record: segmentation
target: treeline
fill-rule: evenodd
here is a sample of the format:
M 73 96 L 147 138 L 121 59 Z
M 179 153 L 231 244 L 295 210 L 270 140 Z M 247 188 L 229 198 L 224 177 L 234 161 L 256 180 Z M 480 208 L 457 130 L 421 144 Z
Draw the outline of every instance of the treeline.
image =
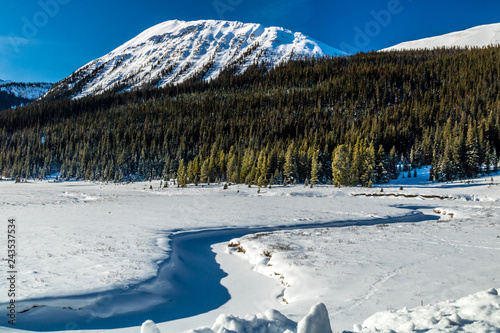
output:
M 2 110 L 7 109 L 21 105 L 30 103 L 31 101 L 25 98 L 19 97 L 13 94 L 11 94 L 6 91 L 0 91 L 0 113 L 1 111 Z
M 120 181 L 138 179 L 180 178 L 188 182 L 225 181 L 260 184 L 301 182 L 324 183 L 332 181 L 337 185 L 364 185 L 385 182 L 403 172 L 411 174 L 411 169 L 432 164 L 432 180 L 445 181 L 470 177 L 497 169 L 500 146 L 500 91 L 498 75 L 500 71 L 500 48 L 490 47 L 470 50 L 451 49 L 360 54 L 348 57 L 296 60 L 271 69 L 253 66 L 245 74 L 233 76 L 231 68 L 218 79 L 208 83 L 193 80 L 179 85 L 158 89 L 147 88 L 125 93 L 111 93 L 74 100 L 60 100 L 41 102 L 0 113 L 0 172 L 4 177 L 41 178 L 60 171 L 61 178 Z

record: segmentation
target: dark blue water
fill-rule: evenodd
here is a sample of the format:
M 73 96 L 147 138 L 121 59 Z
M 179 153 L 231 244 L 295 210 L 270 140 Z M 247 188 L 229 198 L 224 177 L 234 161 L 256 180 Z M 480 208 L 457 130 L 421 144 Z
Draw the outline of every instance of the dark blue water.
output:
M 125 289 L 120 289 L 72 297 L 59 297 L 25 300 L 17 304 L 17 310 L 25 312 L 18 313 L 15 328 L 28 330 L 45 331 L 122 328 L 141 325 L 145 320 L 150 319 L 157 323 L 190 317 L 216 309 L 227 302 L 230 298 L 228 291 L 220 282 L 226 276 L 215 259 L 215 254 L 211 249 L 211 245 L 253 233 L 284 230 L 326 227 L 358 226 L 406 222 L 411 223 L 438 219 L 438 217 L 417 213 L 395 218 L 384 218 L 354 221 L 339 221 L 317 224 L 301 224 L 290 226 L 280 226 L 249 228 L 232 228 L 176 233 L 170 236 L 171 253 L 169 258 L 161 264 L 156 277 Z M 7 326 L 6 304 L 1 304 L 0 315 L 2 319 L 0 326 Z M 67 304 L 73 305 L 70 309 Z

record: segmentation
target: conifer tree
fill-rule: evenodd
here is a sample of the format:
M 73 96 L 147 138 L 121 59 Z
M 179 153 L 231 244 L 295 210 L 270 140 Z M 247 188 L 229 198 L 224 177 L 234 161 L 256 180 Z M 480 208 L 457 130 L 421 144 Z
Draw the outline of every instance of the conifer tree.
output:
M 477 136 L 473 126 L 471 122 L 469 122 L 468 131 L 467 130 L 466 151 L 465 171 L 467 177 L 470 178 L 476 177 L 480 170 L 480 163 L 479 146 Z
M 184 159 L 182 159 L 179 164 L 177 175 L 177 181 L 179 185 L 179 186 L 183 187 L 183 188 L 187 186 L 187 172 L 186 167 L 184 161 Z
M 289 184 L 293 181 L 295 177 L 294 178 L 296 168 L 295 161 L 295 151 L 294 144 L 292 143 L 288 146 L 287 151 L 285 157 L 285 163 L 283 169 L 284 173 L 283 171 L 284 180 L 285 184 Z
M 389 163 L 386 158 L 385 155 L 384 146 L 380 145 L 375 156 L 375 160 L 374 165 L 375 165 L 373 178 L 376 183 L 385 183 L 389 182 L 388 169 L 390 168 Z
M 398 165 L 397 160 L 397 156 L 396 147 L 394 146 L 393 145 L 390 151 L 389 158 L 390 162 L 389 163 L 389 168 L 388 173 L 393 176 L 392 177 L 393 179 L 397 179 L 399 175 Z
M 209 182 L 210 174 L 210 163 L 211 159 L 209 158 L 203 161 L 200 174 L 200 181 L 203 183 L 207 183 Z
M 230 153 L 229 158 L 229 160 L 227 164 L 227 176 L 229 181 L 233 183 L 238 183 L 240 182 L 239 177 L 237 157 L 233 154 Z
M 493 172 L 496 173 L 498 172 L 499 162 L 497 154 L 497 152 L 496 148 L 493 148 L 493 151 L 491 155 L 492 162 L 491 163 L 493 167 Z
M 352 163 L 351 165 L 352 169 L 351 174 L 352 172 L 353 185 L 363 184 L 364 166 L 366 162 L 365 151 L 365 144 L 364 139 L 358 138 L 354 147 L 352 158 Z
M 362 179 L 361 185 L 370 187 L 373 183 L 374 179 L 373 171 L 375 167 L 375 151 L 373 142 L 369 144 L 368 148 L 366 148 L 362 167 L 362 176 L 361 181 Z
M 267 180 L 268 174 L 270 171 L 270 166 L 268 162 L 268 159 L 266 155 L 265 150 L 261 150 L 260 154 L 259 155 L 257 163 L 257 167 L 258 171 L 256 172 L 257 184 L 260 186 L 266 186 L 267 184 Z
M 311 168 L 311 180 L 310 182 L 312 187 L 318 183 L 318 174 L 321 168 L 321 165 L 319 161 L 319 150 L 316 150 L 313 155 L 312 157 Z
M 349 145 L 340 145 L 333 151 L 332 164 L 332 179 L 336 187 L 347 186 L 351 186 L 351 154 Z
M 248 184 L 249 180 L 253 177 L 249 177 L 247 176 L 251 173 L 254 163 L 254 154 L 253 150 L 249 149 L 247 149 L 244 154 L 241 166 L 240 173 L 240 181 L 243 181 Z

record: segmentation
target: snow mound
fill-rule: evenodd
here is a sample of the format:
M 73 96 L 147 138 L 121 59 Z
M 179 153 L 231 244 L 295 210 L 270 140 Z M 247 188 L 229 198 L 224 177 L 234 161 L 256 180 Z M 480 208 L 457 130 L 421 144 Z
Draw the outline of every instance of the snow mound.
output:
M 318 303 L 312 307 L 308 315 L 299 322 L 298 325 L 297 333 L 332 333 L 328 312 L 326 306 L 322 303 Z
M 286 317 L 277 310 L 268 310 L 263 314 L 251 315 L 247 315 L 243 318 L 231 315 L 221 314 L 217 319 L 211 328 L 201 328 L 189 331 L 189 333 L 332 333 L 326 305 L 319 303 L 312 307 L 308 315 L 302 320 L 298 324 Z
M 385 331 L 396 332 L 414 332 L 414 331 L 431 333 L 444 332 L 500 332 L 500 297 L 496 289 L 492 288 L 454 301 L 446 301 L 431 305 L 418 307 L 410 310 L 404 309 L 402 310 L 378 312 L 364 321 L 362 325 L 354 325 L 354 332 L 368 333 Z
M 496 289 L 492 288 L 454 301 L 446 301 L 410 309 L 394 310 L 379 312 L 365 320 L 362 325 L 356 324 L 352 331 L 362 333 L 389 332 L 424 332 L 431 333 L 468 332 L 472 333 L 495 332 L 500 332 L 500 297 Z M 268 310 L 264 314 L 248 315 L 242 318 L 237 316 L 222 314 L 218 317 L 211 328 L 201 328 L 188 331 L 190 333 L 332 333 L 327 307 L 321 302 L 312 307 L 308 314 L 297 324 L 276 310 Z M 149 319 L 141 326 L 141 333 L 160 333 L 157 326 Z
M 158 329 L 155 324 L 152 320 L 148 320 L 142 324 L 141 329 L 141 333 L 160 333 L 159 329 Z

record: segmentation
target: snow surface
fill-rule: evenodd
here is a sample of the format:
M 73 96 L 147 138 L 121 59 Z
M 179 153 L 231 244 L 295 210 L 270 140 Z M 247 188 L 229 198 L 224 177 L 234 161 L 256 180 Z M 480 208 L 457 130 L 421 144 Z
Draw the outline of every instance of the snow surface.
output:
M 104 56 L 87 64 L 74 73 L 75 80 L 70 77 L 57 84 L 57 89 L 72 88 L 79 80 L 90 80 L 75 97 L 80 98 L 88 95 L 101 93 L 118 85 L 123 89 L 132 89 L 152 83 L 158 87 L 173 83 L 179 83 L 191 78 L 202 72 L 204 81 L 216 78 L 224 68 L 236 65 L 240 74 L 254 63 L 265 64 L 273 66 L 290 59 L 305 56 L 340 55 L 344 53 L 300 33 L 277 27 L 265 27 L 259 24 L 224 21 L 204 20 L 187 22 L 178 20 L 173 20 L 156 25 Z
M 0 91 L 4 91 L 17 97 L 24 98 L 31 100 L 35 100 L 46 94 L 52 87 L 52 84 L 44 83 L 13 83 L 9 81 L 4 81 L 0 80 Z
M 411 309 L 404 308 L 400 310 L 390 310 L 377 313 L 364 321 L 362 325 L 356 324 L 353 331 L 358 333 L 395 332 L 409 332 L 448 333 L 452 332 L 491 333 L 500 331 L 500 297 L 496 289 L 492 288 L 486 291 L 482 291 L 457 300 L 450 300 Z M 243 318 L 223 314 L 219 316 L 212 328 L 202 328 L 188 331 L 191 333 L 255 332 L 262 333 L 332 333 L 327 310 L 324 304 L 318 303 L 312 307 L 309 313 L 297 324 L 275 310 L 269 310 L 264 314 L 248 315 Z M 142 325 L 141 333 L 160 333 L 152 321 L 147 321 Z M 144 331 L 145 324 L 155 330 Z
M 247 315 L 242 318 L 237 316 L 222 314 L 219 316 L 211 328 L 205 327 L 191 330 L 187 333 L 220 333 L 239 332 L 278 333 L 332 333 L 327 310 L 325 304 L 319 303 L 311 308 L 309 312 L 301 321 L 297 323 L 291 320 L 276 310 L 268 310 L 263 314 L 251 315 Z M 152 321 L 147 321 L 142 325 L 141 333 L 160 333 Z M 142 331 L 146 325 L 150 329 L 156 329 L 156 331 Z
M 386 195 L 404 193 L 411 197 L 364 197 L 359 209 L 369 209 L 375 204 L 415 208 L 436 215 L 440 220 L 413 224 L 383 224 L 372 226 L 354 226 L 342 228 L 321 228 L 310 230 L 283 231 L 250 235 L 230 241 L 227 252 L 235 256 L 244 258 L 252 264 L 253 270 L 273 279 L 282 286 L 282 291 L 274 296 L 291 312 L 299 312 L 314 302 L 321 301 L 328 306 L 334 331 L 351 329 L 353 324 L 381 310 L 402 308 L 459 298 L 472 293 L 498 285 L 499 268 L 497 260 L 500 249 L 500 230 L 498 206 L 500 192 L 498 177 L 494 177 L 493 186 L 489 177 L 472 183 L 436 184 L 424 185 L 422 181 L 429 170 L 420 170 L 419 178 L 401 179 L 396 183 L 383 187 Z M 438 195 L 449 199 L 428 199 L 417 194 L 425 196 Z M 381 194 L 379 187 L 365 192 Z M 362 190 L 350 189 L 360 195 Z
M 223 333 L 228 331 L 233 332 L 251 332 L 274 333 L 281 333 L 287 331 L 291 332 L 296 331 L 297 323 L 294 322 L 287 318 L 279 312 L 275 310 L 267 310 L 264 314 L 248 315 L 242 318 L 237 316 L 222 314 L 219 316 L 211 328 L 202 328 L 196 329 L 190 332 L 197 333 Z
M 462 31 L 454 32 L 439 36 L 401 43 L 396 45 L 382 50 L 383 51 L 408 50 L 417 49 L 431 49 L 443 47 L 484 47 L 492 45 L 500 45 L 500 23 L 495 24 L 483 25 L 475 27 Z
M 279 187 L 258 191 L 257 187 L 232 186 L 224 192 L 221 185 L 191 187 L 185 189 L 173 187 L 161 188 L 159 182 L 109 185 L 86 182 L 73 182 L 57 183 L 45 181 L 15 184 L 11 181 L 2 181 L 0 185 L 0 206 L 3 216 L 13 216 L 19 220 L 21 232 L 21 246 L 30 251 L 19 251 L 20 261 L 25 268 L 20 272 L 20 281 L 23 286 L 19 295 L 20 299 L 51 296 L 60 296 L 103 291 L 112 288 L 121 288 L 155 276 L 159 262 L 167 258 L 169 249 L 167 236 L 175 232 L 215 228 L 222 226 L 233 227 L 281 225 L 292 225 L 300 223 L 327 222 L 334 220 L 352 220 L 393 215 L 403 215 L 410 210 L 393 207 L 374 206 L 370 211 L 358 211 L 357 203 L 345 191 L 324 187 L 311 190 L 300 187 Z
M 275 309 L 294 322 L 302 320 L 312 306 L 320 302 L 326 305 L 333 331 L 360 329 L 369 329 L 364 320 L 376 313 L 431 304 L 452 304 L 443 301 L 462 298 L 498 285 L 498 252 L 500 248 L 500 176 L 488 177 L 469 183 L 429 184 L 423 181 L 428 170 L 420 170 L 418 178 L 401 179 L 394 183 L 371 189 L 291 186 L 262 189 L 259 194 L 256 187 L 232 186 L 226 191 L 220 185 L 161 189 L 158 182 L 117 185 L 82 182 L 57 183 L 44 181 L 15 184 L 11 181 L 0 181 L 0 205 L 3 218 L 16 217 L 19 227 L 19 299 L 103 292 L 146 280 L 156 274 L 159 263 L 169 255 L 168 235 L 181 231 L 215 229 L 227 226 L 289 225 L 388 217 L 388 222 L 382 225 L 285 231 L 242 237 L 239 244 L 246 250 L 244 254 L 226 242 L 213 245 L 217 262 L 227 275 L 221 281 L 232 298 L 219 308 L 188 318 L 156 324 L 161 332 L 182 332 L 198 327 L 212 327 L 222 313 L 243 318 L 247 315 Z M 398 223 L 397 217 L 419 210 L 440 220 L 416 223 Z M 459 311 L 449 312 L 441 305 L 434 305 L 445 310 L 441 316 L 456 319 L 455 313 L 467 323 L 475 319 Z M 108 330 L 113 333 L 140 332 L 142 320 L 134 327 Z M 408 195 L 376 197 L 363 195 L 375 193 Z M 493 299 L 482 300 L 482 305 L 495 309 Z M 7 281 L 0 279 L 0 290 L 7 290 Z M 411 319 L 416 328 L 425 317 Z M 478 322 L 488 315 L 478 311 Z M 193 308 L 203 303 L 193 298 Z M 0 299 L 2 306 L 7 300 L 3 292 Z M 0 331 L 17 331 L 0 326 Z M 499 312 L 491 311 L 491 319 Z M 0 246 L 5 247 L 3 236 Z M 393 319 L 398 323 L 404 319 Z
M 457 300 L 451 300 L 418 307 L 412 309 L 390 310 L 377 313 L 364 321 L 362 325 L 354 325 L 354 332 L 361 333 L 392 332 L 418 332 L 441 333 L 450 332 L 491 333 L 500 331 L 500 297 L 496 289 L 491 288 L 486 291 L 479 292 Z M 327 310 L 324 304 L 318 303 L 312 307 L 310 311 L 298 324 L 292 321 L 276 310 L 268 310 L 265 314 L 247 315 L 243 318 L 223 314 L 218 317 L 212 328 L 202 328 L 190 330 L 189 333 L 255 332 L 262 333 L 332 333 Z M 160 333 L 152 321 L 147 321 L 142 326 L 141 333 Z M 151 330 L 144 330 L 145 326 Z
M 500 332 L 500 298 L 496 289 L 492 288 L 488 290 L 480 292 L 457 300 L 451 300 L 429 305 L 418 307 L 410 310 L 406 309 L 387 311 L 377 313 L 364 321 L 362 325 L 358 325 L 356 332 L 368 333 L 386 331 L 392 330 L 398 332 L 427 332 L 431 333 L 438 332 Z

